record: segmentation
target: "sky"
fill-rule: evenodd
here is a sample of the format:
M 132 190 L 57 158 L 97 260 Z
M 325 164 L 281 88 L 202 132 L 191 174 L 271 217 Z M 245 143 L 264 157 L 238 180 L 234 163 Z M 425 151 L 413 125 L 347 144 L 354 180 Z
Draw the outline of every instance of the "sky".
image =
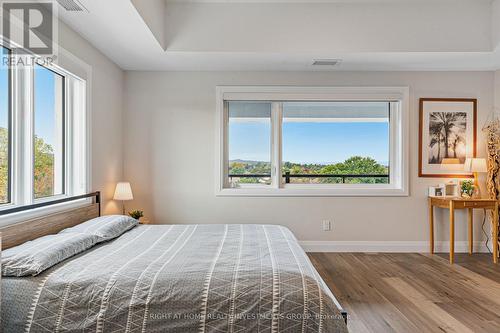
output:
M 34 103 L 35 117 L 35 134 L 39 137 L 43 138 L 45 142 L 53 146 L 56 135 L 55 134 L 55 122 L 56 116 L 54 104 L 55 104 L 55 82 L 57 74 L 43 67 L 37 65 L 35 71 L 34 85 L 35 85 Z
M 389 158 L 389 122 L 284 122 L 282 131 L 283 141 L 283 162 L 327 164 L 341 162 L 353 156 L 371 157 L 380 163 L 386 165 Z M 230 160 L 240 159 L 245 160 L 270 161 L 270 122 L 254 122 L 231 122 L 229 130 L 229 156 Z
M 55 130 L 55 113 L 54 109 L 55 97 L 55 79 L 56 75 L 51 71 L 40 66 L 37 66 L 35 72 L 35 79 L 34 83 L 35 87 L 35 99 L 34 103 L 35 115 L 35 131 L 36 135 L 43 138 L 45 142 L 53 145 L 55 138 L 54 132 Z M 7 128 L 8 116 L 7 112 L 8 106 L 8 91 L 7 87 L 8 83 L 8 74 L 7 69 L 2 66 L 0 70 L 0 127 Z
M 7 88 L 8 80 L 8 72 L 2 65 L 0 68 L 0 127 L 6 128 L 8 117 L 7 111 L 8 109 L 8 92 Z M 1 48 L 1 55 L 3 58 L 5 48 Z

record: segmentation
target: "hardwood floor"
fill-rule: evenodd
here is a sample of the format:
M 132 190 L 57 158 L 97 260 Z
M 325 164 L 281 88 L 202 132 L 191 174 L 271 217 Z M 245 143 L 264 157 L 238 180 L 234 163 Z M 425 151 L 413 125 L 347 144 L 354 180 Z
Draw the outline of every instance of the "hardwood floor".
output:
M 432 256 L 427 254 L 349 253 L 310 253 L 309 255 L 314 265 L 344 308 L 348 313 L 348 326 L 350 332 L 457 332 L 461 333 L 474 332 L 500 332 L 500 264 L 493 265 L 491 255 L 483 254 L 455 254 L 455 265 L 448 264 L 448 254 L 436 254 Z

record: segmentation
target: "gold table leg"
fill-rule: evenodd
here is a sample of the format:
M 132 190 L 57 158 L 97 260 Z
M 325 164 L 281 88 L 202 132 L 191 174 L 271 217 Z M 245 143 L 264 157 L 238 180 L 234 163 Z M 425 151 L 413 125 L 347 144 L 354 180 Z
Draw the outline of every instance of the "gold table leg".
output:
M 430 236 L 430 253 L 433 254 L 434 254 L 434 211 L 432 203 L 431 203 L 429 199 L 429 210 Z
M 454 205 L 453 201 L 450 201 L 449 211 L 450 227 L 450 240 L 449 258 L 450 264 L 454 264 L 454 230 L 455 218 Z
M 469 254 L 472 254 L 473 252 L 473 210 L 474 209 L 470 208 L 468 210 L 468 222 L 469 248 Z

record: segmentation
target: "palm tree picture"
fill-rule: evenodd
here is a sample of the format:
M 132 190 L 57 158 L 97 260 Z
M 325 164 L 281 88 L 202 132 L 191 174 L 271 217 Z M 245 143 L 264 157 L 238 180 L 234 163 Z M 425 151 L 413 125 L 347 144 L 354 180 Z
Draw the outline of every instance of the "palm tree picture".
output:
M 419 177 L 470 177 L 470 174 L 464 173 L 463 168 L 466 158 L 475 157 L 476 151 L 477 99 L 455 98 L 420 98 L 419 155 Z M 445 161 L 446 165 L 442 163 L 444 159 L 450 159 L 450 161 Z M 453 166 L 448 164 L 453 161 Z
M 429 142 L 428 159 L 429 164 L 441 164 L 443 158 L 458 158 L 462 164 L 466 158 L 465 154 L 466 140 L 467 113 L 463 112 L 432 112 L 429 116 L 429 134 L 431 138 Z

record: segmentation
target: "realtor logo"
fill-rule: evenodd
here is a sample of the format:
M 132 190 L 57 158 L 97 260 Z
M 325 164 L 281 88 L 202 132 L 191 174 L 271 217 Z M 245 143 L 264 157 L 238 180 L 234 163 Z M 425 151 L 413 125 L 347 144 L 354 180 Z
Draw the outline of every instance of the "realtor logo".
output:
M 21 1 L 1 1 L 2 15 L 2 31 L 3 37 L 9 41 L 21 46 L 18 48 L 18 53 L 29 53 L 41 56 L 45 56 L 54 55 L 55 48 L 54 44 L 57 31 L 57 19 L 53 12 L 57 9 L 53 1 Z

